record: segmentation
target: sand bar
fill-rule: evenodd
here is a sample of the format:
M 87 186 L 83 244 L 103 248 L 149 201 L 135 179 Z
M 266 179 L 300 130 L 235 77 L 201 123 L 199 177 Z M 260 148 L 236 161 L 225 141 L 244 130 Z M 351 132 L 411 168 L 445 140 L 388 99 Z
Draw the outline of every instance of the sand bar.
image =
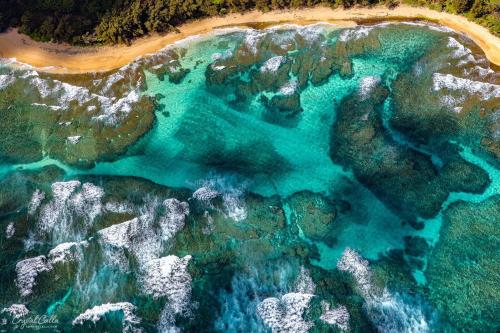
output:
M 156 34 L 138 39 L 130 46 L 121 45 L 115 46 L 85 47 L 76 47 L 65 44 L 43 43 L 34 41 L 27 36 L 20 34 L 14 29 L 0 35 L 0 58 L 14 58 L 18 61 L 32 66 L 42 71 L 60 73 L 82 73 L 107 71 L 121 67 L 131 62 L 138 57 L 157 52 L 168 45 L 190 36 L 208 33 L 220 27 L 256 25 L 256 23 L 274 25 L 286 23 L 309 24 L 316 22 L 327 22 L 336 24 L 340 27 L 352 27 L 365 20 L 375 20 L 408 19 L 413 20 L 418 19 L 431 21 L 448 27 L 465 34 L 475 42 L 484 52 L 487 58 L 493 63 L 500 66 L 500 39 L 492 34 L 485 28 L 468 20 L 464 17 L 447 13 L 435 11 L 425 8 L 401 5 L 394 9 L 378 6 L 372 8 L 334 9 L 320 6 L 316 7 L 292 10 L 275 11 L 264 13 L 253 11 L 240 14 L 232 14 L 222 17 L 213 17 L 192 21 L 178 27 L 179 32 L 174 32 L 161 35 Z

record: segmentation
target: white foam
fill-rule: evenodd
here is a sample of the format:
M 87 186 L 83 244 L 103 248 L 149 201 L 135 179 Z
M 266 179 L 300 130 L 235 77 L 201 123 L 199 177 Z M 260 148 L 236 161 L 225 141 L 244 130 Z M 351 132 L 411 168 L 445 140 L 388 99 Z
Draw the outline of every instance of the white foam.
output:
M 115 125 L 121 120 L 125 118 L 132 110 L 131 104 L 139 102 L 140 97 L 139 88 L 142 80 L 138 80 L 128 93 L 117 99 L 112 93 L 111 88 L 113 84 L 124 78 L 123 72 L 118 72 L 108 77 L 102 90 L 98 93 L 92 92 L 86 87 L 73 85 L 68 83 L 52 79 L 42 79 L 36 71 L 27 71 L 21 78 L 27 79 L 29 84 L 36 87 L 40 95 L 43 100 L 48 99 L 54 102 L 55 105 L 46 105 L 47 106 L 54 110 L 70 109 L 71 103 L 75 102 L 80 106 L 91 103 L 93 105 L 87 105 L 88 110 L 92 111 L 99 107 L 102 113 L 92 118 L 96 120 L 101 121 L 107 125 Z M 33 103 L 36 105 L 45 105 L 42 103 Z
M 137 308 L 132 304 L 128 302 L 121 302 L 117 303 L 108 303 L 100 305 L 95 306 L 92 308 L 87 310 L 83 313 L 79 315 L 73 320 L 72 325 L 81 325 L 87 321 L 97 322 L 109 312 L 122 311 L 124 315 L 123 320 L 123 332 L 139 332 L 143 331 L 133 326 L 140 324 L 141 320 L 134 312 Z
M 112 246 L 124 248 L 128 248 L 130 244 L 130 239 L 135 233 L 139 228 L 139 218 L 134 218 L 134 219 L 117 224 L 111 226 L 98 231 L 100 238 L 103 242 Z
M 21 296 L 24 297 L 30 295 L 34 286 L 36 285 L 36 277 L 42 272 L 49 271 L 53 268 L 50 263 L 45 256 L 41 255 L 36 257 L 26 259 L 19 261 L 16 265 L 16 284 L 19 289 Z
M 9 239 L 14 235 L 15 231 L 15 229 L 14 222 L 10 222 L 7 226 L 5 232 L 6 238 Z
M 62 262 L 74 261 L 82 259 L 81 247 L 85 247 L 89 245 L 87 241 L 82 241 L 80 242 L 68 242 L 59 244 L 48 252 L 48 257 L 52 265 Z
M 50 110 L 58 111 L 62 109 L 63 108 L 59 106 L 49 105 L 42 103 L 33 103 L 31 104 L 32 106 L 45 107 L 52 109 Z
M 72 204 L 74 205 L 76 213 L 80 216 L 86 217 L 85 221 L 89 224 L 98 216 L 102 213 L 102 205 L 101 200 L 105 193 L 102 188 L 91 183 L 84 183 L 81 188 L 80 192 L 75 194 L 72 199 Z
M 227 192 L 229 193 L 224 193 L 223 198 L 223 202 L 227 216 L 232 219 L 236 222 L 242 221 L 247 218 L 247 212 L 245 204 L 241 197 L 241 193 L 235 192 Z
M 123 249 L 128 249 L 136 258 L 140 266 L 144 266 L 151 260 L 158 258 L 165 246 L 184 226 L 186 217 L 189 213 L 189 207 L 187 203 L 171 198 L 160 202 L 158 198 L 149 198 L 140 210 L 141 215 L 137 218 L 107 227 L 98 231 L 100 237 L 99 241 L 104 246 L 107 258 L 109 263 L 117 266 L 124 270 L 128 270 L 128 262 Z M 159 210 L 163 213 L 158 215 Z
M 269 59 L 263 63 L 263 64 L 260 68 L 260 72 L 264 73 L 269 72 L 276 72 L 280 67 L 286 60 L 286 58 L 282 56 L 276 56 Z
M 245 33 L 249 31 L 255 31 L 253 32 L 257 31 L 254 29 L 242 27 L 215 27 L 213 30 L 212 34 L 215 36 L 221 36 L 228 35 L 234 33 L 242 32 Z
M 467 48 L 460 43 L 454 38 L 452 37 L 448 37 L 448 40 L 447 47 L 454 49 L 451 55 L 454 58 L 461 58 L 470 55 L 472 52 Z
M 169 56 L 169 53 L 179 47 L 184 48 L 189 48 L 190 44 L 205 37 L 201 35 L 191 35 L 183 39 L 176 41 L 172 44 L 167 45 L 159 51 L 153 53 L 149 53 L 142 56 L 137 57 L 133 62 L 121 68 L 124 69 L 128 66 L 136 69 L 139 63 L 139 60 L 148 57 L 158 58 L 156 57 L 165 55 Z M 170 62 L 176 61 L 172 59 Z
M 484 68 L 476 65 L 472 68 L 464 69 L 464 73 L 466 76 L 470 75 L 474 73 L 477 73 L 480 77 L 484 77 L 490 74 L 494 74 L 495 72 L 490 68 Z
M 199 35 L 191 35 L 185 38 L 175 41 L 173 45 L 179 47 L 189 47 L 191 43 L 192 43 L 201 39 L 204 36 L 197 34 Z
M 28 206 L 28 213 L 29 215 L 33 215 L 36 211 L 45 197 L 45 193 L 42 191 L 38 189 L 36 189 L 32 195 L 32 197 Z
M 0 75 L 0 90 L 4 89 L 12 83 L 13 83 L 15 79 L 14 78 L 12 75 Z
M 203 234 L 208 235 L 212 234 L 214 230 L 214 224 L 213 226 L 214 221 L 212 217 L 209 213 L 208 211 L 204 211 L 204 217 L 206 218 L 207 222 L 206 227 L 205 225 L 202 229 Z
M 72 144 L 77 144 L 80 140 L 82 136 L 78 135 L 74 136 L 71 136 L 67 137 L 67 141 Z
M 316 288 L 315 284 L 310 276 L 309 270 L 308 270 L 302 266 L 301 266 L 299 275 L 298 276 L 295 282 L 294 290 L 299 293 L 308 294 L 314 294 Z
M 132 241 L 131 242 L 132 237 L 136 234 L 139 229 L 138 222 L 139 224 L 139 218 L 135 218 L 132 220 L 113 225 L 98 231 L 100 245 L 102 245 L 105 258 L 107 264 L 119 268 L 123 271 L 128 271 L 129 267 L 128 260 L 123 249 L 129 249 Z
M 296 80 L 292 80 L 287 82 L 279 89 L 279 91 L 280 93 L 286 96 L 289 96 L 294 94 L 297 90 L 298 86 L 298 82 Z
M 126 78 L 125 77 L 122 70 L 119 71 L 107 77 L 106 80 L 105 86 L 103 88 L 103 93 L 109 93 L 113 85 L 119 81 Z
M 4 307 L 0 313 L 7 313 L 11 315 L 14 319 L 20 318 L 28 314 L 30 312 L 24 304 L 14 304 L 9 307 L 5 308 Z
M 215 195 L 215 192 L 222 196 L 224 210 L 221 212 L 227 217 L 237 222 L 244 220 L 247 216 L 247 212 L 243 196 L 244 196 L 244 188 L 245 184 L 235 186 L 233 177 L 221 176 L 215 176 L 203 181 L 203 189 L 197 196 L 205 193 L 208 194 Z
M 261 37 L 265 36 L 265 33 L 262 33 L 258 31 L 251 29 L 245 29 L 246 34 L 245 35 L 244 44 L 250 52 L 250 53 L 254 55 L 257 54 L 258 50 L 257 46 L 259 41 L 260 41 Z
M 272 297 L 264 299 L 257 307 L 257 312 L 265 324 L 270 328 L 273 333 L 307 333 L 314 325 L 310 322 L 306 322 L 303 318 L 303 314 L 308 307 L 311 299 L 315 295 L 299 293 L 288 293 L 279 298 Z
M 228 49 L 229 50 L 224 51 L 224 53 L 216 53 L 212 54 L 212 61 L 223 60 L 230 58 L 233 54 L 232 50 Z
M 30 231 L 27 238 L 23 240 L 24 246 L 25 251 L 29 251 L 33 249 L 35 245 L 40 244 L 41 244 L 45 243 L 39 240 L 38 240 L 34 232 Z
M 190 254 L 181 258 L 173 255 L 151 260 L 146 265 L 140 278 L 142 289 L 145 294 L 150 295 L 154 298 L 167 297 L 169 302 L 169 306 L 173 309 L 174 313 L 181 313 L 185 312 L 188 306 L 191 295 L 191 277 L 187 271 L 187 267 L 191 258 Z
M 376 290 L 371 281 L 371 272 L 368 265 L 368 261 L 364 260 L 357 252 L 347 247 L 337 265 L 338 270 L 346 271 L 352 274 L 365 301 L 365 306 L 369 316 L 380 332 L 395 333 L 426 333 L 431 331 L 422 304 L 409 304 L 398 294 L 394 295 L 384 289 L 381 293 Z
M 349 327 L 350 316 L 348 311 L 345 306 L 341 305 L 333 309 L 330 309 L 330 303 L 323 301 L 321 302 L 322 308 L 322 313 L 319 319 L 331 325 L 336 326 L 343 332 L 349 331 L 350 325 Z
M 117 213 L 121 214 L 128 213 L 133 213 L 134 210 L 132 205 L 131 205 L 127 202 L 107 202 L 105 205 L 105 210 L 109 212 Z
M 425 27 L 431 30 L 436 31 L 449 33 L 452 32 L 456 32 L 456 31 L 448 27 L 429 22 L 417 22 L 410 21 L 406 22 L 400 22 L 399 24 L 412 26 Z
M 341 32 L 339 36 L 338 40 L 342 42 L 346 42 L 352 40 L 357 40 L 368 36 L 369 34 L 373 29 L 373 27 L 365 26 L 361 26 L 351 29 L 347 29 Z
M 359 90 L 359 94 L 361 98 L 361 100 L 365 100 L 370 97 L 370 95 L 374 89 L 380 81 L 380 77 L 370 76 L 365 76 L 367 77 L 363 77 L 360 81 Z
M 444 95 L 440 97 L 440 104 L 449 108 L 450 109 L 454 109 L 456 104 L 457 105 L 460 104 L 464 102 L 465 98 L 466 97 L 462 96 L 456 98 L 450 95 Z
M 59 182 L 53 183 L 51 187 L 52 191 L 52 200 L 40 208 L 40 214 L 38 224 L 39 230 L 44 234 L 51 234 L 57 241 L 62 242 L 70 239 L 70 236 L 77 236 L 67 232 L 73 227 L 84 233 L 92 224 L 95 218 L 101 214 L 102 210 L 102 205 L 101 200 L 104 195 L 103 189 L 91 183 L 84 183 L 82 186 L 79 181 L 75 181 Z M 76 225 L 75 218 L 80 219 L 84 222 Z
M 193 193 L 192 197 L 197 200 L 209 205 L 210 205 L 212 199 L 213 199 L 220 195 L 220 193 L 214 189 L 209 186 L 202 186 Z
M 325 22 L 320 22 L 305 26 L 287 23 L 275 26 L 262 30 L 257 30 L 249 28 L 219 28 L 214 31 L 214 35 L 224 35 L 236 32 L 243 32 L 245 36 L 243 43 L 251 54 L 255 55 L 258 51 L 258 43 L 263 39 L 261 38 L 270 35 L 274 43 L 281 46 L 281 47 L 290 45 L 295 43 L 297 34 L 299 35 L 307 42 L 312 42 L 317 40 L 325 31 L 325 27 L 335 27 L 335 25 Z
M 98 121 L 102 121 L 104 123 L 108 125 L 116 125 L 119 121 L 127 116 L 132 110 L 132 104 L 137 103 L 140 99 L 140 95 L 138 90 L 132 90 L 125 96 L 113 102 L 115 100 L 108 98 L 100 98 L 101 102 L 101 114 L 92 118 Z
M 341 258 L 337 264 L 337 268 L 342 271 L 345 271 L 351 273 L 357 282 L 361 292 L 364 297 L 370 296 L 371 291 L 372 287 L 371 280 L 371 272 L 369 268 L 369 264 L 367 260 L 363 259 L 357 252 L 350 248 L 346 248 L 343 253 Z
M 367 302 L 367 311 L 371 319 L 380 332 L 395 333 L 428 333 L 432 332 L 423 309 L 422 304 L 416 303 L 408 303 L 398 294 L 394 295 L 385 290 L 381 296 L 375 297 Z
M 175 326 L 175 315 L 173 309 L 168 305 L 170 304 L 166 304 L 163 308 L 160 314 L 160 316 L 158 322 L 156 326 L 159 333 L 182 333 L 181 329 Z
M 185 223 L 185 219 L 189 214 L 189 206 L 186 202 L 182 202 L 174 198 L 169 198 L 171 199 L 167 199 L 162 203 L 165 209 L 165 213 L 159 220 L 162 232 L 161 237 L 165 242 L 171 239 L 184 227 Z
M 482 82 L 456 77 L 450 74 L 434 73 L 432 77 L 433 79 L 433 90 L 438 91 L 444 89 L 466 92 L 470 94 L 477 94 L 483 99 L 500 98 L 500 85 Z
M 467 48 L 460 43 L 454 38 L 452 37 L 448 37 L 448 42 L 447 47 L 452 48 L 453 50 L 451 54 L 452 59 L 453 58 L 458 59 L 462 58 L 463 59 L 458 62 L 457 66 L 461 66 L 471 62 L 476 62 L 476 60 L 472 54 L 471 50 Z
M 307 41 L 310 42 L 314 42 L 321 38 L 322 35 L 326 32 L 325 28 L 330 27 L 335 27 L 335 25 L 327 22 L 320 22 L 305 26 L 300 26 L 297 30 L 298 34 Z

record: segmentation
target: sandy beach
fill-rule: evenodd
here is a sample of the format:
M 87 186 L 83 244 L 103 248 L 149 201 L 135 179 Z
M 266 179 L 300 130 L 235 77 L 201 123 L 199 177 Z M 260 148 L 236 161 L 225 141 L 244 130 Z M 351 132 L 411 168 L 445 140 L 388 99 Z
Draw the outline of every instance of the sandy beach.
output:
M 390 9 L 380 6 L 371 8 L 333 9 L 326 7 L 317 7 L 304 9 L 276 11 L 265 13 L 253 11 L 242 14 L 232 14 L 222 17 L 214 17 L 193 21 L 178 27 L 178 32 L 161 35 L 153 35 L 138 39 L 130 46 L 75 47 L 66 44 L 44 43 L 34 41 L 27 36 L 20 34 L 14 29 L 0 35 L 0 58 L 14 58 L 19 62 L 30 65 L 44 72 L 63 73 L 82 73 L 107 71 L 121 67 L 131 62 L 138 57 L 156 52 L 168 45 L 190 36 L 208 33 L 218 28 L 233 26 L 251 26 L 258 23 L 271 26 L 285 23 L 306 24 L 317 22 L 327 22 L 343 27 L 351 27 L 366 20 L 399 20 L 404 19 L 413 20 L 417 19 L 430 21 L 451 28 L 456 31 L 465 34 L 475 42 L 484 52 L 489 60 L 496 65 L 500 65 L 500 38 L 496 37 L 485 28 L 468 20 L 464 17 L 436 11 L 424 8 L 401 5 L 394 9 Z

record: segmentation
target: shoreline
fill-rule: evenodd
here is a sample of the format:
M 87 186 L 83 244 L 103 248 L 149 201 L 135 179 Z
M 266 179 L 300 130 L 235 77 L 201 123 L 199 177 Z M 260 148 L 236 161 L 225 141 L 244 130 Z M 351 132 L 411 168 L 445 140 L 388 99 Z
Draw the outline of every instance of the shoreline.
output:
M 217 29 L 235 27 L 253 27 L 264 28 L 289 23 L 303 25 L 322 22 L 334 24 L 340 28 L 353 27 L 363 22 L 374 21 L 422 20 L 446 26 L 458 32 L 466 35 L 482 49 L 489 61 L 495 65 L 500 66 L 500 39 L 492 34 L 485 28 L 460 16 L 421 7 L 413 7 L 406 5 L 400 5 L 392 10 L 382 6 L 376 6 L 371 8 L 335 9 L 322 6 L 292 10 L 273 11 L 265 13 L 254 11 L 200 19 L 186 23 L 178 27 L 178 32 L 170 32 L 162 35 L 156 34 L 137 39 L 129 46 L 124 45 L 85 47 L 72 46 L 67 44 L 46 43 L 33 41 L 30 37 L 20 34 L 15 28 L 0 34 L 0 58 L 14 59 L 20 63 L 30 65 L 40 72 L 66 74 L 81 74 L 95 72 L 107 72 L 124 66 L 143 56 L 156 53 L 167 46 L 194 35 L 201 35 L 209 33 Z

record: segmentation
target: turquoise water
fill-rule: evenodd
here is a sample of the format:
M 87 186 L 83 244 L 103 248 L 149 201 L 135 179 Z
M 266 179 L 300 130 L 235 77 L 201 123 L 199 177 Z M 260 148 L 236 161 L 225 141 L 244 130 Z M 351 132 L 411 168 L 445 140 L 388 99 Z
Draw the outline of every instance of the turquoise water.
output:
M 235 29 L 184 41 L 109 74 L 42 76 L 29 68 L 0 67 L 0 105 L 4 136 L 0 143 L 2 256 L 1 282 L 9 287 L 0 293 L 0 305 L 24 304 L 31 314 L 56 315 L 60 330 L 129 331 L 224 331 L 323 332 L 341 329 L 340 322 L 324 321 L 324 302 L 346 307 L 352 332 L 466 331 L 471 324 L 479 331 L 494 331 L 500 324 L 489 311 L 500 298 L 499 292 L 491 291 L 484 302 L 470 305 L 485 314 L 473 325 L 460 314 L 459 304 L 469 297 L 460 284 L 444 290 L 439 265 L 449 272 L 444 254 L 453 253 L 454 235 L 441 240 L 441 230 L 470 209 L 484 209 L 478 220 L 500 218 L 499 129 L 500 78 L 468 39 L 440 27 L 401 23 L 339 29 L 332 25 L 286 26 L 265 30 Z M 348 247 L 370 264 L 370 292 L 362 288 L 359 274 L 340 269 Z M 479 264 L 479 276 L 463 277 L 490 286 L 496 255 Z M 470 248 L 471 253 L 482 253 L 499 242 L 498 232 L 482 247 Z M 289 305 L 287 300 L 293 293 L 305 305 Z M 473 239 L 482 235 L 473 231 L 458 236 Z M 281 311 L 261 306 L 278 302 Z M 20 260 L 44 256 L 41 262 Z M 54 250 L 65 241 L 64 252 Z M 298 316 L 288 317 L 290 311 L 298 311 Z

